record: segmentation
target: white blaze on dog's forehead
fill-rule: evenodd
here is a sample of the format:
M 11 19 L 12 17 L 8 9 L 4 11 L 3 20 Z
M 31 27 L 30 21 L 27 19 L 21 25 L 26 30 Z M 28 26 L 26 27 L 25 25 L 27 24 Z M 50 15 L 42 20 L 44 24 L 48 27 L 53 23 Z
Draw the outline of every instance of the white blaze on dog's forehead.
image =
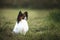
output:
M 26 20 L 26 16 L 24 19 Z

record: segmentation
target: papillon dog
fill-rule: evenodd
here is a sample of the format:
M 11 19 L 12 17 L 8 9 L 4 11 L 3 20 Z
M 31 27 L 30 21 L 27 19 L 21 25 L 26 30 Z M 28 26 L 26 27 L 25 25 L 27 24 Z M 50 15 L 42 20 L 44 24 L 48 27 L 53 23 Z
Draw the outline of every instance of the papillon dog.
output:
M 18 33 L 25 35 L 26 33 L 29 29 L 27 21 L 28 19 L 28 12 L 24 12 L 24 14 L 20 11 L 17 17 L 17 20 L 13 30 L 13 33 L 19 34 Z

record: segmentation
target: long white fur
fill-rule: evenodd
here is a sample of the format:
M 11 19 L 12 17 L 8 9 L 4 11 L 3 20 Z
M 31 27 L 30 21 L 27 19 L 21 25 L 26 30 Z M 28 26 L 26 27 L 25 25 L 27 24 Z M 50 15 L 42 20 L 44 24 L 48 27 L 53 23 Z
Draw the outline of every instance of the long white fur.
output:
M 20 33 L 24 35 L 25 35 L 28 30 L 29 30 L 27 21 L 24 19 L 22 19 L 18 24 L 17 21 L 13 30 L 13 32 L 17 34 Z

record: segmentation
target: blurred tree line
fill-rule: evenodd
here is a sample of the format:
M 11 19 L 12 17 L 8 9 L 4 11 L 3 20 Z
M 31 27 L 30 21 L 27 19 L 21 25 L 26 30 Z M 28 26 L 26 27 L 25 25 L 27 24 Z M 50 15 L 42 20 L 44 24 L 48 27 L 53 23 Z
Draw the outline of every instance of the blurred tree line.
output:
M 41 8 L 39 9 L 46 8 L 60 8 L 60 0 L 0 0 L 0 7 L 18 7 L 31 8 Z

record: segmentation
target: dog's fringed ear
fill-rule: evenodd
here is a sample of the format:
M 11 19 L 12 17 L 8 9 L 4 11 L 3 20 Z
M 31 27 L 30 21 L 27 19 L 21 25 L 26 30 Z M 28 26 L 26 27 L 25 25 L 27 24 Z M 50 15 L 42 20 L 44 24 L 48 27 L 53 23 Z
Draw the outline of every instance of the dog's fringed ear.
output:
M 22 14 L 21 10 L 20 12 L 19 10 L 19 15 Z
M 24 14 L 26 18 L 27 21 L 28 19 L 28 12 L 26 11 L 25 10 Z
M 22 14 L 22 12 L 20 10 L 19 13 L 17 17 L 17 21 L 19 24 L 20 19 L 19 19 Z

